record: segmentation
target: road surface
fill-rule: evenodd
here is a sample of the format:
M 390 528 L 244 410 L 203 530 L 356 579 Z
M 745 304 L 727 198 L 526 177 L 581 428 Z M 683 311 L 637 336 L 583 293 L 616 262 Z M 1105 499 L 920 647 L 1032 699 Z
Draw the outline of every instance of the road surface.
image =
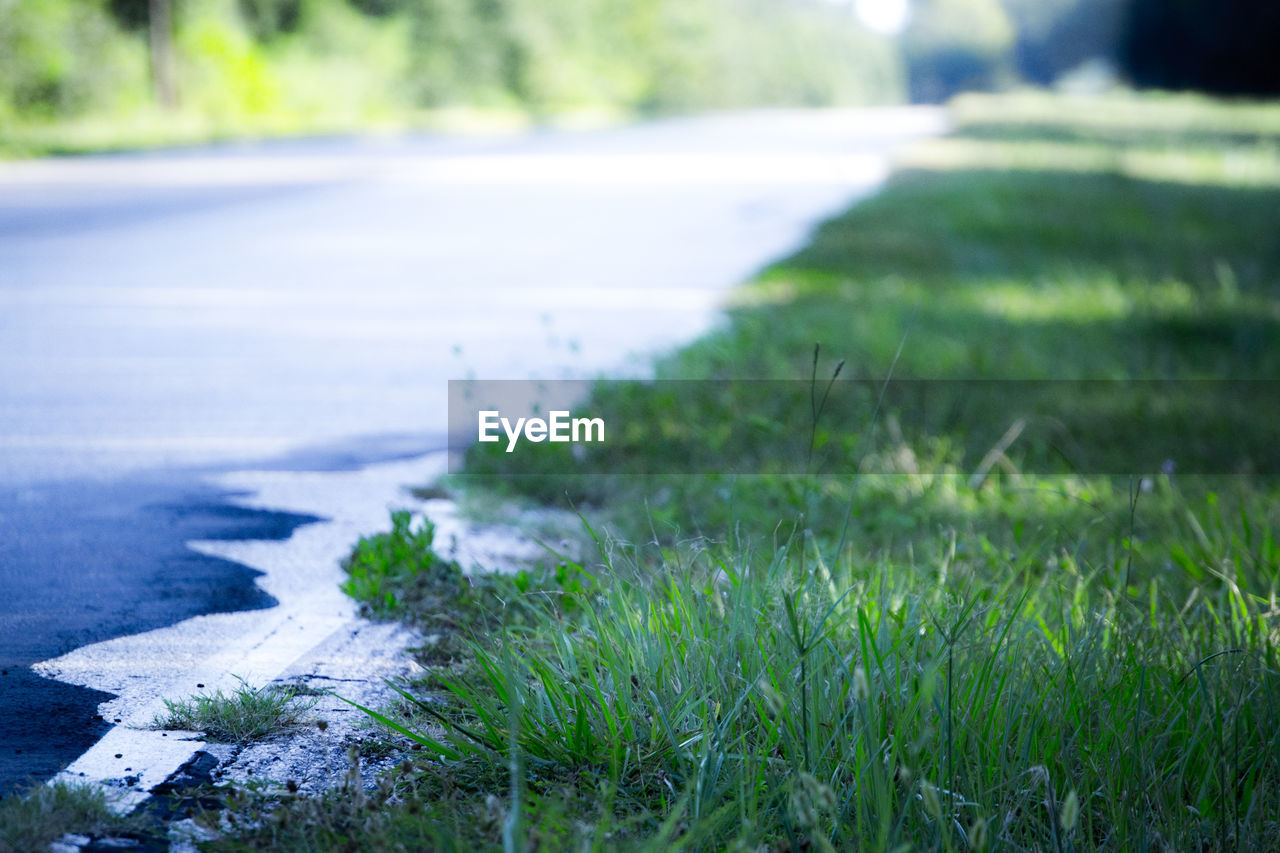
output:
M 27 776 L 47 777 L 100 737 L 112 721 L 94 718 L 104 694 L 39 679 L 28 666 L 85 644 L 172 624 L 191 615 L 273 606 L 246 566 L 185 547 L 189 540 L 285 538 L 311 516 L 237 508 L 206 475 L 239 468 L 337 468 L 429 450 L 443 443 L 447 379 L 642 374 L 646 355 L 692 338 L 710 326 L 727 288 L 800 243 L 813 224 L 875 187 L 887 171 L 888 156 L 908 141 L 942 127 L 936 111 L 750 112 L 667 121 L 593 132 L 548 131 L 497 139 L 431 137 L 280 142 L 0 165 L 0 790 Z

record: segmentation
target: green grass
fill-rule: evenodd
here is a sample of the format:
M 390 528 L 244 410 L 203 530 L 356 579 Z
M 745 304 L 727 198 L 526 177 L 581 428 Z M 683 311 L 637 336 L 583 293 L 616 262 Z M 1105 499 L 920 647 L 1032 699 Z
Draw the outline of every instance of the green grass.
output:
M 941 424 L 924 423 L 904 410 L 876 411 L 874 395 L 838 395 L 817 426 L 845 458 L 884 476 L 863 479 L 850 503 L 848 477 L 731 477 L 727 472 L 805 471 L 810 445 L 809 386 L 816 342 L 822 345 L 816 380 L 825 381 L 837 359 L 845 361 L 841 378 L 957 380 L 1163 380 L 1270 379 L 1280 374 L 1280 187 L 1274 181 L 1232 183 L 1237 164 L 1264 162 L 1267 174 L 1280 174 L 1280 108 L 1122 95 L 1100 101 L 1025 96 L 961 100 L 957 135 L 914 151 L 883 192 L 821 226 L 805 248 L 764 271 L 736 294 L 736 306 L 718 330 L 657 363 L 659 379 L 712 381 L 663 383 L 657 391 L 603 383 L 583 408 L 623 427 L 604 445 L 582 446 L 591 470 L 615 474 L 575 477 L 568 451 L 509 455 L 489 444 L 472 449 L 467 465 L 475 481 L 561 503 L 599 507 L 627 539 L 676 538 L 694 532 L 718 538 L 740 527 L 762 536 L 802 515 L 813 533 L 831 545 L 852 513 L 850 539 L 865 556 L 905 556 L 906 550 L 951 527 L 1006 548 L 1023 547 L 1014 531 L 1075 551 L 1081 541 L 1099 562 L 1129 522 L 1128 479 L 1072 476 L 1072 466 L 1045 466 L 1053 436 L 1029 430 L 1007 454 L 1021 476 L 997 476 L 982 489 L 967 488 L 982 459 L 1020 412 L 1002 410 L 999 392 Z M 1178 447 L 1187 430 L 1175 417 L 1156 437 L 1135 429 L 1132 413 L 1152 410 L 1155 399 L 1134 387 L 1117 401 L 1098 394 L 1059 398 L 1055 418 L 1097 443 L 1085 451 L 1112 460 L 1169 445 L 1179 463 L 1195 449 Z M 1163 539 L 1186 537 L 1185 510 L 1203 512 L 1208 492 L 1270 527 L 1278 520 L 1266 482 L 1180 477 L 1166 489 L 1155 477 L 1139 508 L 1140 533 L 1155 526 Z M 1185 469 L 1225 473 L 1237 470 L 1233 445 L 1269 446 L 1273 419 L 1249 405 L 1215 413 L 1218 448 L 1207 448 Z M 1134 175 L 1131 157 L 1158 145 L 1182 171 L 1169 180 Z M 1046 126 L 1073 135 L 1059 146 L 1083 154 L 1084 164 L 1040 147 Z M 690 476 L 636 478 L 627 473 L 686 459 Z M 720 385 L 723 379 L 781 380 L 790 386 Z M 754 430 L 730 430 L 734 418 L 755 420 Z M 951 154 L 981 150 L 985 159 Z M 1157 474 L 1159 462 L 1134 473 Z M 990 145 L 996 128 L 1003 148 Z
M 282 802 L 222 849 L 340 849 L 352 837 L 360 850 L 426 844 L 434 849 L 498 849 L 505 835 L 551 849 L 899 849 L 1266 849 L 1278 830 L 1280 675 L 1273 599 L 1250 594 L 1245 564 L 1223 584 L 1195 586 L 1184 597 L 1152 581 L 1135 594 L 1064 555 L 1051 572 L 1025 558 L 1006 561 L 999 577 L 991 567 L 1002 556 L 963 554 L 948 540 L 909 563 L 825 563 L 805 536 L 770 549 L 698 543 L 665 549 L 605 543 L 594 570 L 572 565 L 586 594 L 567 610 L 549 577 L 508 598 L 490 598 L 482 610 L 508 619 L 504 630 L 473 636 L 470 661 L 434 671 L 406 696 L 411 712 L 373 715 L 422 747 L 417 760 L 371 795 Z
M 67 833 L 94 837 L 108 835 L 119 837 L 136 832 L 140 825 L 137 819 L 118 816 L 111 810 L 104 790 L 95 786 L 80 786 L 57 783 L 50 785 L 33 785 L 29 789 L 14 791 L 0 799 L 0 850 L 17 852 L 47 850 L 50 844 Z
M 306 714 L 316 703 L 315 697 L 301 695 L 295 688 L 270 685 L 254 689 L 242 680 L 240 686 L 228 694 L 218 689 L 211 693 L 198 694 L 186 700 L 164 700 L 167 712 L 155 719 L 155 727 L 163 729 L 201 731 L 208 737 L 225 742 L 241 744 L 271 736 L 303 724 Z
M 1098 102 L 1022 96 L 959 102 L 957 135 L 917 150 L 880 195 L 823 225 L 808 246 L 741 289 L 726 324 L 657 365 L 661 379 L 789 379 L 789 386 L 696 382 L 598 386 L 583 410 L 651 428 L 585 450 L 603 476 L 575 474 L 571 456 L 475 452 L 450 489 L 492 488 L 579 508 L 598 553 L 509 579 L 465 579 L 430 555 L 430 531 L 396 519 L 391 532 L 357 546 L 364 600 L 380 615 L 428 624 L 458 638 L 448 659 L 422 656 L 428 675 L 406 686 L 402 706 L 369 713 L 418 747 L 415 760 L 362 799 L 274 800 L 225 849 L 467 849 L 1083 851 L 1273 849 L 1280 816 L 1280 499 L 1275 478 L 1234 474 L 1231 444 L 1272 431 L 1276 414 L 1256 404 L 1219 413 L 1232 441 L 1199 448 L 1203 476 L 1141 469 L 1130 478 L 1048 466 L 1045 437 L 1030 431 L 984 469 L 992 438 L 977 428 L 999 410 L 998 396 L 940 421 L 914 417 L 902 402 L 835 396 L 819 416 L 808 402 L 843 358 L 841 377 L 960 379 L 1271 379 L 1280 371 L 1280 107 L 1120 95 Z M 1069 397 L 1074 421 L 1119 458 L 1185 435 L 1190 421 L 1170 420 L 1157 437 L 1132 429 L 1127 414 L 1160 402 L 1136 385 L 1119 398 Z M 866 464 L 858 478 L 809 462 L 816 447 Z M 674 454 L 699 475 L 630 475 Z M 722 429 L 728 411 L 752 414 L 755 432 Z M 726 459 L 765 474 L 732 475 Z
M 420 132 L 435 132 L 490 137 L 510 135 L 529 130 L 536 123 L 532 115 L 515 108 L 459 108 L 424 110 L 402 109 L 393 113 L 368 115 L 355 112 L 288 113 L 259 116 L 211 116 L 188 110 L 171 113 L 149 108 L 125 115 L 88 116 L 54 121 L 14 121 L 0 128 L 0 160 L 53 156 L 67 156 L 212 144 L 234 141 L 349 135 L 390 135 Z M 537 122 L 551 126 L 587 126 L 617 121 L 617 116 L 582 111 Z

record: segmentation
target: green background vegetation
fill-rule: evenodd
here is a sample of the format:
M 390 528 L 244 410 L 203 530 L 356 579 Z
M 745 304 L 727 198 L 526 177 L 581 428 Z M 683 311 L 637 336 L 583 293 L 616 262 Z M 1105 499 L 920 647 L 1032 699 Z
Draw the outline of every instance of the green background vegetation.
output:
M 546 501 L 627 506 L 619 521 L 631 539 L 665 538 L 669 529 L 720 537 L 748 518 L 762 536 L 781 518 L 804 514 L 815 533 L 835 541 L 844 529 L 847 482 L 813 466 L 814 478 L 731 477 L 727 471 L 806 471 L 811 430 L 808 388 L 815 342 L 822 346 L 819 383 L 844 359 L 843 379 L 1016 380 L 1156 380 L 1273 379 L 1280 370 L 1280 253 L 1274 240 L 1280 207 L 1280 110 L 1201 99 L 1118 95 L 1106 99 L 1035 96 L 963 99 L 954 104 L 958 133 L 915 148 L 883 192 L 822 226 L 805 249 L 765 270 L 737 294 L 737 304 L 719 330 L 657 364 L 658 379 L 789 379 L 797 393 L 785 399 L 770 386 L 671 382 L 656 393 L 603 383 L 587 410 L 611 423 L 645 425 L 634 435 L 620 428 L 609 443 L 578 447 L 580 463 L 560 444 L 512 455 L 482 444 L 472 449 L 467 468 L 473 475 L 515 474 L 516 488 Z M 927 520 L 972 526 L 1007 547 L 1032 516 L 1052 517 L 1064 546 L 1105 545 L 1129 512 L 1094 507 L 1125 501 L 1127 480 L 1054 478 L 1039 485 L 1031 472 L 1045 472 L 1052 434 L 1030 430 L 1006 452 L 1010 469 L 1026 471 L 1014 488 L 969 489 L 965 485 L 992 446 L 1023 412 L 1011 411 L 992 435 L 990 411 L 1001 407 L 997 384 L 991 407 L 958 413 L 940 432 L 890 408 L 882 413 L 871 436 L 874 395 L 836 394 L 816 434 L 848 442 L 822 451 L 843 454 L 845 464 L 868 452 L 867 477 L 856 494 L 851 522 L 861 541 L 901 553 L 936 531 Z M 1178 426 L 1154 438 L 1133 430 L 1128 412 L 1143 413 L 1159 402 L 1159 387 L 1131 387 L 1118 402 L 1096 394 L 1058 401 L 1059 410 L 1105 447 L 1107 458 L 1142 458 L 1150 445 L 1178 448 Z M 1265 443 L 1272 421 L 1249 406 L 1216 413 L 1219 432 Z M 1229 437 L 1218 458 L 1206 447 L 1194 470 L 1227 474 L 1240 469 Z M 674 452 L 704 476 L 636 477 L 631 472 L 681 469 L 665 461 Z M 732 422 L 751 417 L 762 430 L 734 430 Z M 1144 500 L 1154 502 L 1164 491 L 1157 478 Z M 1181 476 L 1173 492 L 1193 486 Z
M 765 105 L 843 105 L 945 100 L 958 92 L 1053 84 L 1095 61 L 1094 75 L 1074 75 L 1078 85 L 1106 86 L 1112 67 L 1136 84 L 1240 94 L 1280 92 L 1271 50 L 1280 32 L 1280 17 L 1266 0 L 1234 0 L 1228 11 L 1202 0 L 1175 5 L 1139 0 L 913 0 L 909 25 L 895 37 L 863 29 L 849 6 L 817 0 L 642 0 L 621 4 L 596 0 L 0 0 L 0 151 L 18 155 L 181 142 L 231 136 L 352 130 L 384 127 L 508 125 L 569 115 L 601 117 Z M 172 60 L 152 62 L 153 44 L 168 44 Z M 169 26 L 152 26 L 152 9 L 169 8 Z
M 221 135 L 300 132 L 458 122 L 463 119 L 506 122 L 575 112 L 608 115 L 766 104 L 813 105 L 896 101 L 902 93 L 902 72 L 888 43 L 856 27 L 849 16 L 824 4 L 778 0 L 647 0 L 626 4 L 584 0 L 172 0 L 176 106 L 162 110 L 153 99 L 146 0 L 0 0 L 0 143 L 17 154 L 175 141 Z
M 171 143 L 234 136 L 414 126 L 483 126 L 582 114 L 599 117 L 763 105 L 840 105 L 942 100 L 960 91 L 1051 84 L 1092 59 L 1117 60 L 1139 83 L 1240 92 L 1275 91 L 1266 52 L 1276 24 L 1260 4 L 1240 0 L 1241 14 L 1255 25 L 1229 27 L 1203 3 L 1182 3 L 1174 16 L 1138 0 L 917 0 L 908 27 L 896 37 L 864 30 L 848 6 L 810 0 L 649 0 L 623 4 L 586 0 L 0 0 L 0 150 L 15 155 Z M 151 62 L 157 34 L 169 45 L 173 60 Z M 170 25 L 152 27 L 152 7 L 168 3 Z M 172 80 L 172 104 L 166 94 L 160 80 Z

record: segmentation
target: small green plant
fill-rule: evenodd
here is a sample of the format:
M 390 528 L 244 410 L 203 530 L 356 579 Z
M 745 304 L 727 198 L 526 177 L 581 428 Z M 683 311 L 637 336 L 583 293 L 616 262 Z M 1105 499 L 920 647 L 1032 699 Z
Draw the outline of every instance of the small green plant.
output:
M 124 833 L 137 830 L 138 820 L 119 816 L 111 811 L 105 791 L 95 786 L 57 783 L 46 785 L 35 785 L 11 793 L 0 799 L 0 851 L 30 851 L 47 850 L 50 844 L 66 833 L 93 836 Z
M 389 618 L 402 615 L 404 600 L 420 597 L 432 588 L 443 586 L 455 587 L 463 575 L 457 564 L 443 559 L 432 550 L 435 528 L 429 520 L 423 519 L 419 527 L 413 528 L 411 512 L 397 511 L 391 514 L 392 529 L 388 532 L 360 539 L 344 566 L 350 579 L 341 586 L 344 592 L 361 603 L 367 615 Z
M 228 695 L 220 689 L 208 694 L 199 694 L 187 700 L 165 700 L 167 713 L 156 717 L 155 724 L 158 728 L 203 731 L 211 738 L 234 743 L 243 743 L 262 738 L 298 725 L 304 721 L 305 713 L 315 706 L 318 697 L 300 695 L 295 688 L 270 685 L 255 689 L 237 677 L 241 685 Z

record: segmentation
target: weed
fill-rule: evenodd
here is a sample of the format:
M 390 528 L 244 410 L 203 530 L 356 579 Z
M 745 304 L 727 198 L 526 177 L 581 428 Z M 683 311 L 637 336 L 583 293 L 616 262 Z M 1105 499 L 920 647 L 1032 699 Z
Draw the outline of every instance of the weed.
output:
M 0 799 L 0 851 L 34 851 L 48 849 L 49 845 L 66 833 L 90 836 L 117 835 L 134 831 L 140 826 L 138 820 L 119 816 L 112 811 L 105 792 L 99 787 L 55 783 L 46 785 L 34 785 L 27 789 L 12 792 Z
M 367 614 L 384 618 L 395 617 L 411 609 L 404 603 L 424 596 L 431 597 L 456 591 L 462 582 L 462 571 L 456 564 L 442 559 L 433 551 L 434 525 L 426 518 L 414 529 L 409 511 L 398 511 L 391 514 L 392 528 L 390 532 L 360 539 L 344 566 L 349 578 L 342 586 L 344 592 L 361 603 Z
M 228 694 L 220 690 L 183 700 L 164 700 L 168 713 L 156 717 L 155 724 L 157 728 L 202 731 L 211 738 L 232 743 L 244 743 L 266 737 L 301 724 L 305 721 L 305 713 L 315 706 L 317 699 L 314 695 L 303 696 L 295 688 L 270 685 L 259 688 L 250 687 L 242 678 L 240 686 Z

